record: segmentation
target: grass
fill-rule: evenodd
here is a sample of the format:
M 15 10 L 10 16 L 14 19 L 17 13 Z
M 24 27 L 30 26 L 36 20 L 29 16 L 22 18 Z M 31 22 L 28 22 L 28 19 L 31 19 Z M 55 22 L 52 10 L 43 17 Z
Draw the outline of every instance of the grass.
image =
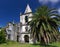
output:
M 34 44 L 29 44 L 25 43 L 27 44 L 23 44 L 16 42 L 10 42 L 12 41 L 5 43 L 4 44 L 0 44 L 0 47 L 60 47 L 60 42 L 56 42 L 48 45 L 42 45 L 38 44 L 32 45 Z
M 9 42 L 2 44 L 0 44 L 0 47 L 38 47 L 31 44 L 27 44 L 26 42 L 26 44 L 15 42 L 9 41 Z M 39 45 L 37 46 L 39 47 Z

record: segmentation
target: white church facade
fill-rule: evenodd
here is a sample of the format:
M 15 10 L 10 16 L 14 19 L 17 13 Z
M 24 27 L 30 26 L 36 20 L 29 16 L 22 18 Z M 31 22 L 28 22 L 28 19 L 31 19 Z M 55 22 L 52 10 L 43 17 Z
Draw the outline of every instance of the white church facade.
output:
M 32 12 L 32 11 L 29 5 L 27 4 L 26 10 L 25 10 L 24 14 L 20 14 L 20 23 L 16 24 L 15 25 L 13 21 L 13 23 L 8 23 L 7 27 L 6 28 L 7 35 L 6 39 L 16 41 L 23 43 L 27 43 L 25 42 L 29 43 L 33 43 L 34 38 L 33 40 L 32 35 L 30 30 L 29 32 L 30 26 L 26 23 L 29 23 L 27 22 L 33 20 L 30 18 L 29 17 L 33 16 L 31 12 Z

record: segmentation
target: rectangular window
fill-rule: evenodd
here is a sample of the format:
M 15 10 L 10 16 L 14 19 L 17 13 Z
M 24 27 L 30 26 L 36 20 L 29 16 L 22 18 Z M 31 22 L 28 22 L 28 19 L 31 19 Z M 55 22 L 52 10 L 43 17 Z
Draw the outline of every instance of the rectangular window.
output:
M 28 27 L 26 25 L 25 30 L 28 31 Z
M 25 16 L 25 22 L 28 22 L 28 16 Z
M 8 36 L 9 41 L 11 36 L 9 33 Z
M 11 30 L 8 30 L 8 32 L 11 32 Z

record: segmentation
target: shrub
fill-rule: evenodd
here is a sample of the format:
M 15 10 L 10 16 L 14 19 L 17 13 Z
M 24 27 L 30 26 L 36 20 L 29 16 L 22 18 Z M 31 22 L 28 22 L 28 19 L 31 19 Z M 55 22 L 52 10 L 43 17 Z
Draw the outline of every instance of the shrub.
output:
M 3 29 L 1 29 L 0 34 L 0 44 L 3 43 L 7 42 L 6 41 L 6 37 L 5 30 Z

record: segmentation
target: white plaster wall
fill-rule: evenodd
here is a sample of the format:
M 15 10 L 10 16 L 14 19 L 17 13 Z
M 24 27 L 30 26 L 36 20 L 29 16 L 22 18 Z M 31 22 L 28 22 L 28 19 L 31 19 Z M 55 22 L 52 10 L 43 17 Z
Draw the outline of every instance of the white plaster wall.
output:
M 28 24 L 28 30 L 30 30 L 30 26 Z
M 13 40 L 13 38 L 14 38 L 12 34 L 11 35 L 11 40 Z
M 22 31 L 20 32 L 25 32 L 25 27 L 27 26 L 22 26 Z
M 32 44 L 33 44 L 33 39 L 30 38 L 30 34 L 21 34 L 20 41 L 21 43 L 25 43 L 24 36 L 27 35 L 29 36 L 29 43 Z
M 13 26 L 10 22 L 9 24 L 9 28 L 8 26 L 9 30 L 13 30 Z
M 30 17 L 32 17 L 32 14 L 29 14 L 28 18 L 28 20 L 29 21 L 33 20 L 31 19 L 33 18 L 29 18 Z
M 23 24 L 25 24 L 25 15 L 21 15 L 23 16 L 20 16 L 20 22 Z
M 20 21 L 23 25 L 23 22 L 24 16 L 22 16 L 24 15 L 20 16 Z
M 24 40 L 24 34 L 22 34 L 21 37 L 21 41 L 23 44 Z
M 6 30 L 7 34 L 11 34 L 11 32 L 7 31 L 10 29 L 6 28 Z
M 14 33 L 13 30 L 12 32 L 11 30 L 11 40 L 14 40 L 14 35 L 13 37 Z
M 23 16 L 20 16 L 20 22 L 22 22 L 23 18 Z
M 12 35 L 10 36 L 10 40 L 16 40 L 14 39 L 15 37 L 15 33 L 14 29 L 13 24 L 9 23 L 9 25 L 7 29 L 6 27 L 7 34 L 8 34 Z M 10 30 L 10 31 L 9 32 L 9 30 Z M 8 39 L 8 36 L 7 37 Z

